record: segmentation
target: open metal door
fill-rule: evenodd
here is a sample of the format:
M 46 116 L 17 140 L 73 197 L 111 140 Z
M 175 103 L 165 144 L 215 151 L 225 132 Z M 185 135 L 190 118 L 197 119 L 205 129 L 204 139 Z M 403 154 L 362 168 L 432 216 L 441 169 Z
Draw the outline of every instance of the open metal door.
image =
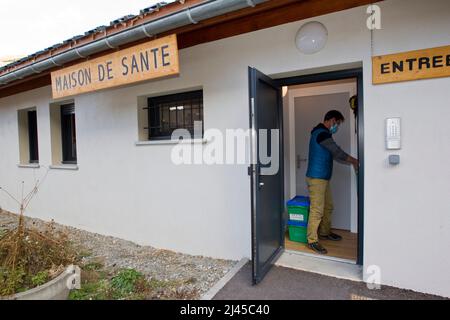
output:
M 249 168 L 249 174 L 251 178 L 251 197 L 252 245 L 252 268 L 253 284 L 259 284 L 283 250 L 284 243 L 283 228 L 284 195 L 283 150 L 282 103 L 281 88 L 272 79 L 253 68 L 249 68 L 250 111 L 251 145 L 251 164 Z

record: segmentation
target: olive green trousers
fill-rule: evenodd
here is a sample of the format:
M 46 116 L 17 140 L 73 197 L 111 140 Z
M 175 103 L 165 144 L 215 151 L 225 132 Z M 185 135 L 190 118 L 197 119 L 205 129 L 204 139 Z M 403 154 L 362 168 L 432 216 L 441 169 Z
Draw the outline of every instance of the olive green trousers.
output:
M 325 236 L 330 234 L 331 230 L 331 217 L 333 209 L 333 203 L 331 189 L 329 180 L 317 179 L 307 177 L 306 180 L 308 187 L 310 199 L 310 210 L 307 231 L 307 235 L 308 243 L 319 242 L 318 234 Z

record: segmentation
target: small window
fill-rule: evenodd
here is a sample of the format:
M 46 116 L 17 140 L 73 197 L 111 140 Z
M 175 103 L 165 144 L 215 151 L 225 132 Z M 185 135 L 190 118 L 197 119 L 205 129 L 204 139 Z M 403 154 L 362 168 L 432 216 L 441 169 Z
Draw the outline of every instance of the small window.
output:
M 192 137 L 199 138 L 203 137 L 203 124 L 201 130 L 201 137 L 195 136 L 194 126 L 195 122 L 203 122 L 203 91 L 198 91 L 148 98 L 148 128 L 147 126 L 149 140 L 155 140 L 170 139 L 173 132 L 177 129 L 185 129 L 189 131 Z
M 31 108 L 29 109 L 18 110 L 18 118 L 19 140 L 19 148 L 20 164 L 26 165 L 29 164 L 39 164 L 38 138 L 37 117 L 37 113 L 36 108 Z
M 67 104 L 65 105 L 61 105 L 61 128 L 62 150 L 62 164 L 77 164 L 76 139 L 75 113 L 75 104 Z
M 33 111 L 28 111 L 28 126 L 29 148 L 29 162 L 32 163 L 39 163 L 38 144 L 37 120 L 37 111 L 35 110 L 31 110 Z

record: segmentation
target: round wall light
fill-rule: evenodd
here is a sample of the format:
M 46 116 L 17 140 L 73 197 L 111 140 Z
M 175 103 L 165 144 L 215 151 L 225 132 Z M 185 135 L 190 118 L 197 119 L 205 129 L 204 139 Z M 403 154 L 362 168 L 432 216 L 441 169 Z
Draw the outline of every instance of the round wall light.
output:
M 318 52 L 324 48 L 326 44 L 328 37 L 328 32 L 326 28 L 322 23 L 315 21 L 304 24 L 297 33 L 295 41 L 297 47 L 302 53 L 307 54 L 313 54 Z

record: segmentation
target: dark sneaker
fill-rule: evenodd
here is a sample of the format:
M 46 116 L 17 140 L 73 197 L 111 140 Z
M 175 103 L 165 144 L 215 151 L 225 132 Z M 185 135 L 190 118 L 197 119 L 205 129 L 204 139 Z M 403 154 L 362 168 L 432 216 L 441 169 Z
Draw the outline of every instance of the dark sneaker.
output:
M 337 241 L 341 241 L 342 239 L 343 238 L 339 235 L 331 232 L 329 235 L 325 236 L 319 235 L 319 239 L 324 240 Z
M 318 242 L 313 242 L 315 243 L 308 243 L 308 247 L 314 251 L 320 254 L 327 254 L 328 251 Z

